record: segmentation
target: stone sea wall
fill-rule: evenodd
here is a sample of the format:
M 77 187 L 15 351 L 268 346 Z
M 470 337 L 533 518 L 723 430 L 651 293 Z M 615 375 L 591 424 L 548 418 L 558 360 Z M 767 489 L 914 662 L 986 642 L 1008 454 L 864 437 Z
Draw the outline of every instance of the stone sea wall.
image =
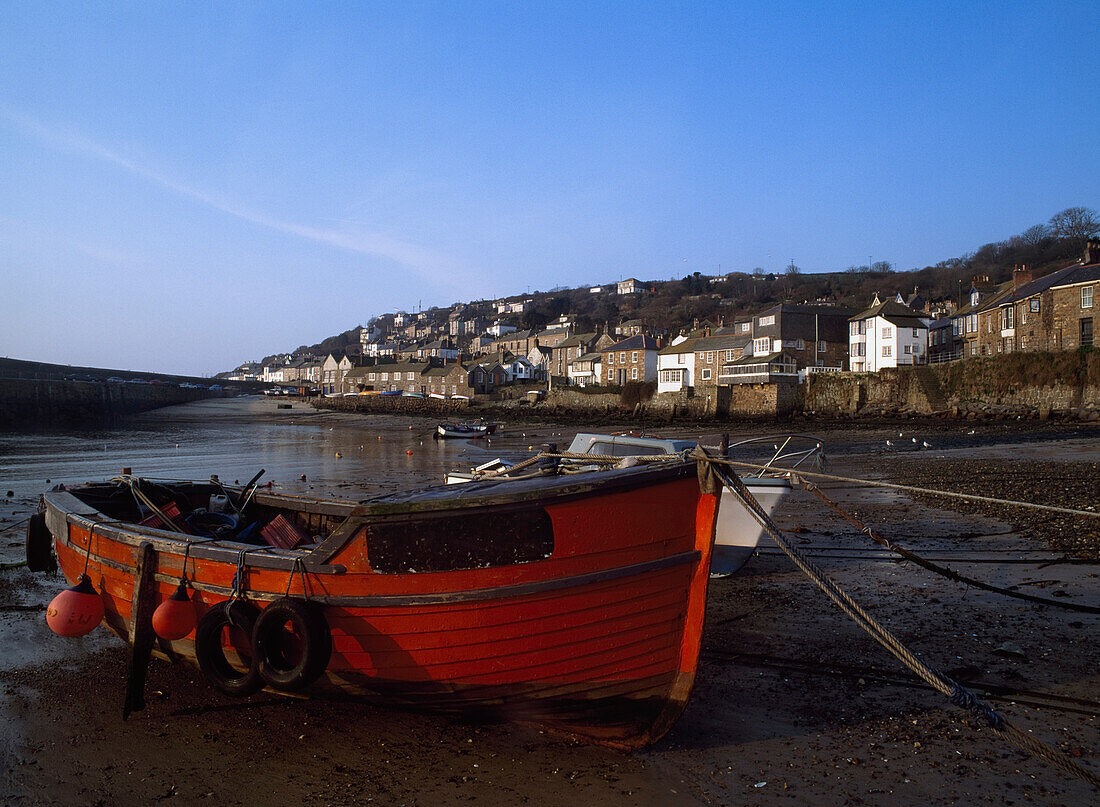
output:
M 870 416 L 900 414 L 930 414 L 966 418 L 1023 416 L 1045 418 L 1053 416 L 1089 421 L 1100 420 L 1100 351 L 1074 351 L 1057 353 L 1021 353 L 973 358 L 942 365 L 888 369 L 875 374 L 837 374 L 812 377 L 804 388 L 803 412 L 832 416 Z
M 143 384 L 112 383 L 62 380 L 0 379 L 0 428 L 15 429 L 44 426 L 83 425 L 102 425 L 114 423 L 128 416 L 153 409 L 223 395 L 215 391 Z

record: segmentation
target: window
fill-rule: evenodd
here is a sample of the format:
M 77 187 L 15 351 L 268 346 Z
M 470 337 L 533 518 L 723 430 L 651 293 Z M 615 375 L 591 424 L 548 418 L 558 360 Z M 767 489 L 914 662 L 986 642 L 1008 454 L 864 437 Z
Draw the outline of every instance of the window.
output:
M 889 339 L 893 337 L 893 330 L 892 326 L 882 326 L 881 331 L 881 337 L 884 339 Z
M 626 359 L 626 353 L 624 352 L 620 352 L 619 355 L 619 363 L 625 363 Z
M 611 353 L 607 355 L 607 363 L 609 364 L 613 364 L 614 362 L 614 358 L 615 358 L 613 353 Z
M 384 381 L 388 381 L 389 379 L 389 373 L 387 372 L 383 372 L 385 373 L 381 373 L 381 380 Z
M 762 317 L 758 318 L 758 325 L 762 327 L 767 326 L 774 325 L 775 319 L 775 315 L 768 315 L 770 316 Z
M 410 381 L 414 379 L 414 372 L 409 371 L 411 372 L 407 372 L 406 377 L 406 379 Z
M 1084 309 L 1093 307 L 1093 286 L 1088 286 L 1086 287 L 1082 287 L 1081 292 L 1081 308 Z
M 709 368 L 704 368 L 701 372 L 701 379 L 705 381 L 710 380 L 712 376 L 712 370 Z
M 827 352 L 827 345 L 825 341 L 819 341 L 817 344 L 817 353 L 823 353 Z
M 686 364 L 687 354 L 680 353 L 682 354 L 677 354 L 677 364 Z
M 1014 308 L 1010 306 L 1006 306 L 1001 309 L 1001 330 L 1012 329 L 1014 326 Z
M 767 337 L 753 339 L 753 351 L 754 355 L 765 355 L 769 353 L 771 340 Z
M 637 362 L 638 358 L 638 352 L 636 351 L 632 351 L 631 354 L 631 362 Z
M 369 380 L 373 382 L 374 381 L 376 380 L 376 373 L 369 373 Z
M 608 369 L 607 376 L 607 378 L 609 382 L 613 380 L 613 375 L 614 371 L 612 369 Z
M 908 345 L 904 345 L 904 349 L 903 350 L 904 354 L 908 355 L 913 353 L 913 347 L 914 346 L 906 344 Z
M 912 330 L 912 336 L 915 338 L 919 337 L 919 328 L 915 327 Z
M 892 357 L 892 346 L 887 345 L 882 347 L 882 357 Z
M 707 351 L 705 354 L 705 363 L 712 364 L 714 359 L 714 351 Z
M 637 368 L 632 366 L 631 371 L 631 379 L 636 381 L 637 377 Z
M 741 332 L 744 333 L 749 331 L 751 327 L 751 323 L 746 322 L 741 324 Z

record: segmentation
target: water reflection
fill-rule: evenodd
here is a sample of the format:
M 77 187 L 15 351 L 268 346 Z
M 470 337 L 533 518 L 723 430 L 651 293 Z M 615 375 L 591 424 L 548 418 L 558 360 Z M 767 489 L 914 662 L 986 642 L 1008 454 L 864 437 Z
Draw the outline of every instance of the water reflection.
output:
M 291 410 L 277 410 L 274 402 L 260 399 L 240 399 L 197 402 L 151 413 L 125 428 L 24 434 L 0 433 L 0 487 L 16 491 L 16 497 L 35 496 L 55 484 L 107 479 L 129 466 L 135 475 L 172 479 L 204 479 L 214 472 L 227 482 L 246 482 L 261 468 L 267 469 L 264 478 L 283 491 L 357 499 L 387 491 L 412 488 L 441 481 L 446 470 L 464 470 L 498 456 L 514 462 L 529 456 L 528 446 L 553 437 L 554 432 L 505 432 L 488 443 L 484 440 L 433 441 L 434 422 L 404 417 L 356 417 L 318 412 L 298 402 Z

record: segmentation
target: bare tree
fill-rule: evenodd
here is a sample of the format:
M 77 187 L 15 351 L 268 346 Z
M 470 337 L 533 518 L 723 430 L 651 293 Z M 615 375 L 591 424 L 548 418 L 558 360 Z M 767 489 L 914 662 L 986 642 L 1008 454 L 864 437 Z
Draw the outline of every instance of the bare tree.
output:
M 1047 227 L 1042 224 L 1038 224 L 1026 229 L 1016 237 L 1019 244 L 1026 246 L 1038 246 L 1048 237 L 1049 233 Z
M 1057 237 L 1082 243 L 1086 240 L 1100 233 L 1100 216 L 1093 210 L 1083 207 L 1070 207 L 1052 216 L 1049 222 L 1051 234 Z
M 887 261 L 876 261 L 870 265 L 870 272 L 891 273 L 894 269 L 894 265 Z

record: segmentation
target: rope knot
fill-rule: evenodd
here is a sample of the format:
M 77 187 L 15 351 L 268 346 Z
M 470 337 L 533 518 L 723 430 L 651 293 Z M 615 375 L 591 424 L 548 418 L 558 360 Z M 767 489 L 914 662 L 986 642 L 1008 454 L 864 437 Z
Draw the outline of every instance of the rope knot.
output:
M 991 728 L 1000 731 L 1005 727 L 1003 717 L 982 700 L 972 691 L 956 683 L 949 699 L 953 704 L 962 708 L 971 710 L 983 718 Z

